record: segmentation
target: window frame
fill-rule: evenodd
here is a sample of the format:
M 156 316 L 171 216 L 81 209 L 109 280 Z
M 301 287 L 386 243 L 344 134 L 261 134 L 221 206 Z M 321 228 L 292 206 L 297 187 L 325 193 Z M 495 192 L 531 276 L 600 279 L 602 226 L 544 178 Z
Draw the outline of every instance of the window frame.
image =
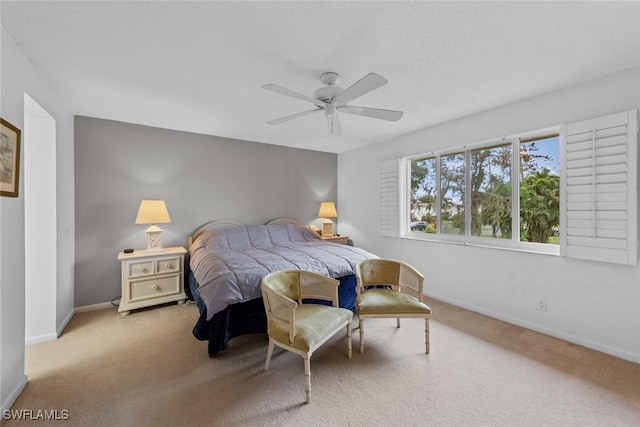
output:
M 529 242 L 520 242 L 520 143 L 550 137 L 558 137 L 558 156 L 560 187 L 563 187 L 563 141 L 560 125 L 500 138 L 492 139 L 481 142 L 456 146 L 409 156 L 403 157 L 400 164 L 400 174 L 401 178 L 400 199 L 400 238 L 469 246 L 502 249 L 553 255 L 561 255 L 560 244 Z M 475 150 L 495 148 L 511 143 L 512 212 L 518 213 L 512 215 L 512 239 L 492 238 L 471 235 L 471 191 L 469 187 L 471 180 L 471 153 Z M 464 152 L 465 175 L 464 210 L 465 235 L 444 234 L 440 232 L 441 222 L 441 157 L 458 153 Z M 438 225 L 436 233 L 427 233 L 410 230 L 411 200 L 411 161 L 429 158 L 436 158 L 436 186 L 437 190 L 435 203 Z M 561 217 L 560 229 L 564 225 Z

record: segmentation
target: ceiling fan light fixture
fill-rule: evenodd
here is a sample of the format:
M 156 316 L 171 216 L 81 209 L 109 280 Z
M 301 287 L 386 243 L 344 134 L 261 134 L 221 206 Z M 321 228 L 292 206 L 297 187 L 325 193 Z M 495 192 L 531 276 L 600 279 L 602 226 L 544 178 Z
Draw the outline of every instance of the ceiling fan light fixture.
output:
M 332 117 L 335 115 L 336 111 L 336 109 L 334 105 L 332 104 L 328 104 L 325 108 L 325 116 L 328 117 Z

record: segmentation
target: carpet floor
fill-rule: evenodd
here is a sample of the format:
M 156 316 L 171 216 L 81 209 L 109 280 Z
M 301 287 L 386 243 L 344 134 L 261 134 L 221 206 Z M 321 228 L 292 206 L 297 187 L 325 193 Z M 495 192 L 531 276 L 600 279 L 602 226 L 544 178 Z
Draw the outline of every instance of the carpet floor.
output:
M 424 354 L 424 321 L 417 319 L 403 319 L 401 329 L 396 328 L 394 319 L 367 320 L 365 353 L 359 355 L 357 322 L 354 318 L 353 359 L 346 358 L 346 337 L 340 333 L 316 352 L 311 359 L 312 402 L 305 405 L 303 358 L 276 348 L 269 372 L 263 370 L 268 340 L 264 334 L 234 338 L 228 350 L 214 358 L 208 358 L 206 343 L 196 340 L 190 332 L 198 316 L 195 305 L 170 305 L 134 311 L 129 317 L 120 317 L 114 309 L 77 313 L 58 340 L 26 347 L 26 372 L 30 381 L 11 409 L 15 411 L 31 411 L 32 416 L 46 409 L 69 418 L 55 421 L 3 420 L 5 426 L 37 425 L 106 426 L 542 426 L 640 426 L 640 365 L 531 331 L 428 298 L 434 313 L 431 323 L 431 354 Z

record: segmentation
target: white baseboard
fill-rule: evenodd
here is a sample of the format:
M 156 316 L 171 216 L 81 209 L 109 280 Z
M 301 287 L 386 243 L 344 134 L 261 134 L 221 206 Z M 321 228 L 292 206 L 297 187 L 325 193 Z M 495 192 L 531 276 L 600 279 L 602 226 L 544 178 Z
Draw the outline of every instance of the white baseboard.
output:
M 63 320 L 59 327 L 58 326 L 56 333 L 58 338 L 60 336 L 72 318 L 74 314 L 74 309 L 72 309 Z
M 2 414 L 5 410 L 9 410 L 14 403 L 27 385 L 28 379 L 24 374 L 16 386 L 8 396 L 6 400 L 2 404 Z
M 44 342 L 53 341 L 57 339 L 62 333 L 70 321 L 74 314 L 74 310 L 71 310 L 65 318 L 57 329 L 55 333 L 51 333 L 38 336 L 34 337 L 25 337 L 25 345 L 27 346 Z
M 57 339 L 58 335 L 55 333 L 51 333 L 47 334 L 41 335 L 34 337 L 26 337 L 25 340 L 25 346 L 28 346 L 44 342 L 53 341 Z
M 77 313 L 99 310 L 110 308 L 115 308 L 115 306 L 109 302 L 104 302 L 106 303 L 101 303 L 83 306 L 74 308 L 74 312 Z
M 568 334 L 552 329 L 546 328 L 520 319 L 507 316 L 484 309 L 433 293 L 425 293 L 426 296 L 481 314 L 518 326 L 573 343 L 623 359 L 636 363 L 640 363 L 640 354 L 633 353 L 617 348 L 612 347 L 588 340 Z

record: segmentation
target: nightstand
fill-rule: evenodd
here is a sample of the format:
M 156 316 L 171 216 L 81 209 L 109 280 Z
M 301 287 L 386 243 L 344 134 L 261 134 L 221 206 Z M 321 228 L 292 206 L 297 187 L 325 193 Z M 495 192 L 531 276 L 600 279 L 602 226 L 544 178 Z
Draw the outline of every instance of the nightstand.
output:
M 123 316 L 130 314 L 130 310 L 176 301 L 180 304 L 184 303 L 187 298 L 184 289 L 183 271 L 184 257 L 187 251 L 182 247 L 164 248 L 162 252 L 155 252 L 151 253 L 144 250 L 137 250 L 132 253 L 119 252 L 118 258 L 121 262 L 121 281 L 122 293 L 118 311 Z
M 322 239 L 326 241 L 334 243 L 347 245 L 348 240 L 349 236 L 343 235 L 334 235 L 332 236 L 321 236 Z

